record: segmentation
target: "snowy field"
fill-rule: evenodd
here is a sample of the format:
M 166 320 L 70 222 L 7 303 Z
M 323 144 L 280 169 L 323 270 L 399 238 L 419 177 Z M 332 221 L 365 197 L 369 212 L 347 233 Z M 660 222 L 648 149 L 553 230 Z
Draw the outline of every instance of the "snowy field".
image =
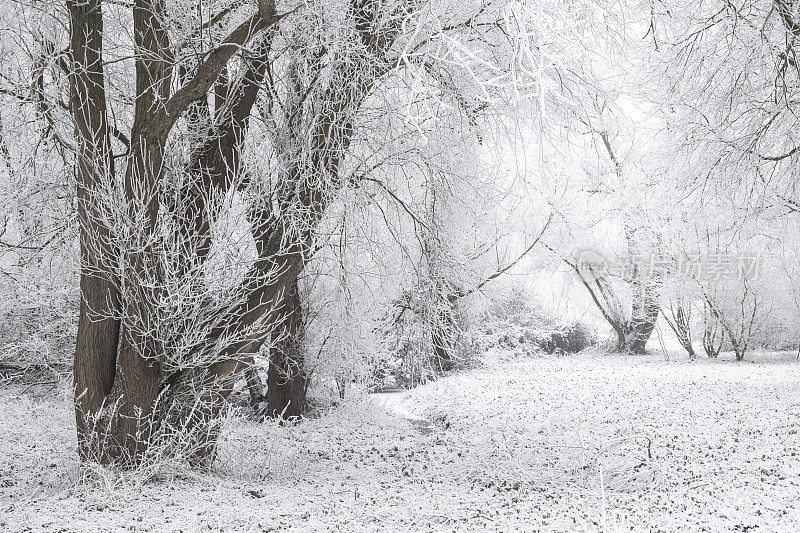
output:
M 727 359 L 665 362 L 662 356 L 585 355 L 531 359 L 496 358 L 482 367 L 397 395 L 354 397 L 324 416 L 290 427 L 234 421 L 229 424 L 220 457 L 210 473 L 162 464 L 156 471 L 122 475 L 106 471 L 78 472 L 69 398 L 39 400 L 4 390 L 0 400 L 0 531 L 326 531 L 454 531 L 705 531 L 762 532 L 800 531 L 800 365 L 793 354 L 755 354 L 740 364 Z

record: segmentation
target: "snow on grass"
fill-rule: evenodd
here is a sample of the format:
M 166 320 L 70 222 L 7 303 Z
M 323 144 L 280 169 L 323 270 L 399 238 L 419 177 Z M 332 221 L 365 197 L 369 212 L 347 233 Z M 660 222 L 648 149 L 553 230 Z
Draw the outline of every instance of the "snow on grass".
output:
M 232 419 L 226 428 L 218 462 L 209 473 L 168 467 L 153 481 L 142 483 L 107 472 L 81 474 L 73 459 L 75 446 L 68 397 L 40 401 L 3 392 L 0 421 L 0 531 L 210 531 L 331 530 L 360 531 L 500 530 L 587 531 L 800 531 L 800 436 L 800 379 L 798 363 L 788 356 L 767 354 L 753 362 L 734 363 L 729 361 L 666 362 L 659 356 L 630 357 L 589 354 L 571 357 L 502 360 L 389 398 L 356 396 L 329 412 L 291 427 Z
M 445 426 L 449 435 L 459 435 L 468 451 L 462 465 L 472 477 L 502 483 L 524 478 L 534 488 L 581 502 L 588 509 L 612 509 L 628 517 L 627 522 L 643 530 L 740 531 L 800 531 L 800 441 L 798 435 L 800 408 L 800 377 L 797 362 L 770 355 L 757 362 L 734 363 L 729 361 L 665 362 L 656 356 L 636 357 L 593 354 L 571 357 L 541 359 L 504 365 L 502 373 L 488 368 L 421 387 L 414 393 L 415 411 Z

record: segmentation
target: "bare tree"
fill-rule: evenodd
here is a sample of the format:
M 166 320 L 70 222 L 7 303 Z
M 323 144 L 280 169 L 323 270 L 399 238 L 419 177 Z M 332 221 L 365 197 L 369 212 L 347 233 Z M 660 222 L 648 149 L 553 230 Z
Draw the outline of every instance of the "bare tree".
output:
M 725 333 L 721 328 L 719 318 L 714 310 L 709 304 L 707 300 L 703 300 L 703 305 L 704 313 L 703 318 L 704 322 L 703 339 L 703 345 L 706 355 L 710 358 L 717 358 L 722 348 Z
M 692 345 L 691 328 L 691 303 L 683 300 L 679 300 L 676 302 L 670 302 L 667 308 L 670 314 L 664 312 L 663 315 L 667 323 L 678 339 L 681 345 L 688 353 L 690 360 L 697 358 Z
M 745 279 L 742 284 L 742 290 L 734 305 L 724 309 L 717 300 L 704 291 L 704 297 L 710 311 L 718 322 L 728 339 L 737 361 L 743 360 L 752 338 L 763 318 L 761 309 L 763 304 L 752 288 L 750 283 Z

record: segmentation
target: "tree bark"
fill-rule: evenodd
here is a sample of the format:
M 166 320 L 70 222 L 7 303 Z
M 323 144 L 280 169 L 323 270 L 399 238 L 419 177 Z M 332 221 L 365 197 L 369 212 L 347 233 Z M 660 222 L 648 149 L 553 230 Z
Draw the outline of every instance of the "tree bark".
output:
M 305 412 L 308 381 L 305 373 L 303 349 L 304 329 L 302 306 L 297 279 L 287 289 L 283 305 L 283 317 L 280 327 L 276 327 L 272 334 L 273 342 L 270 353 L 267 387 L 267 397 L 268 415 L 275 418 L 292 419 L 300 417 Z
M 70 20 L 70 47 L 73 66 L 69 73 L 72 113 L 76 137 L 76 175 L 81 267 L 80 272 L 81 296 L 74 365 L 75 413 L 80 456 L 84 460 L 99 457 L 102 435 L 95 435 L 95 426 L 106 397 L 110 393 L 114 380 L 120 325 L 118 317 L 119 292 L 116 271 L 116 251 L 112 248 L 110 230 L 104 221 L 99 189 L 112 180 L 114 175 L 108 126 L 102 50 L 103 18 L 100 0 L 86 2 L 68 1 Z
M 149 129 L 150 119 L 169 97 L 173 63 L 167 29 L 163 25 L 165 17 L 164 0 L 136 0 L 133 12 L 134 40 L 137 48 L 136 69 L 136 94 L 131 141 L 131 152 L 128 158 L 124 185 L 128 222 L 135 230 L 123 258 L 123 320 L 115 383 L 110 398 L 115 407 L 110 421 L 111 453 L 109 459 L 122 464 L 138 464 L 150 444 L 151 436 L 158 423 L 155 414 L 163 377 L 161 347 L 154 344 L 149 331 L 157 328 L 157 311 L 152 304 L 160 300 L 159 285 L 163 277 L 163 266 L 153 244 L 158 241 L 159 187 L 162 181 L 167 132 Z
M 650 280 L 648 280 L 642 290 L 642 300 L 641 305 L 634 305 L 631 331 L 629 338 L 629 343 L 630 351 L 637 354 L 643 354 L 646 350 L 646 344 L 653 332 L 660 312 L 660 305 L 658 301 L 658 292 L 657 285 Z
M 600 279 L 594 280 L 595 291 L 592 284 L 581 277 L 582 283 L 587 289 L 594 302 L 607 322 L 612 326 L 617 338 L 615 350 L 619 352 L 641 354 L 646 352 L 646 344 L 654 329 L 660 310 L 660 305 L 658 301 L 658 282 L 635 280 L 634 294 L 630 321 L 625 317 L 622 308 L 610 287 Z M 580 277 L 580 271 L 573 266 Z
M 646 350 L 646 345 L 653 331 L 660 312 L 659 294 L 660 290 L 660 277 L 645 264 L 635 259 L 633 266 L 632 278 L 633 288 L 633 297 L 628 337 L 627 341 L 629 351 L 636 354 L 643 354 Z M 625 229 L 625 235 L 630 256 L 634 258 L 638 257 L 643 248 L 648 249 L 641 241 L 637 234 L 642 229 L 636 229 L 626 224 Z M 607 137 L 603 141 L 608 143 Z

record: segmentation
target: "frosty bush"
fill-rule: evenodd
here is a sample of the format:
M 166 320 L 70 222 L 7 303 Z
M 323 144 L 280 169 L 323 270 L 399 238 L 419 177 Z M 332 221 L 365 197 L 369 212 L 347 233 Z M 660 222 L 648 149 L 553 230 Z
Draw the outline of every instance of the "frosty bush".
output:
M 69 292 L 41 284 L 23 288 L 17 285 L 3 287 L 4 298 L 0 306 L 0 313 L 5 317 L 0 326 L 0 369 L 16 375 L 37 375 L 46 374 L 60 378 L 68 375 L 72 361 L 71 353 L 75 340 L 77 297 Z
M 558 353 L 576 353 L 598 342 L 596 333 L 583 323 L 567 321 L 560 317 L 548 315 L 525 291 L 515 291 L 510 294 L 491 303 L 483 319 L 483 327 L 480 332 L 480 344 L 483 349 L 497 348 L 503 350 L 519 351 L 523 355 L 533 355 L 540 352 L 551 354 Z
M 569 325 L 555 328 L 543 334 L 537 341 L 538 346 L 544 351 L 549 354 L 558 353 L 577 353 L 597 343 L 598 340 L 596 334 L 588 327 L 580 322 L 576 322 Z

